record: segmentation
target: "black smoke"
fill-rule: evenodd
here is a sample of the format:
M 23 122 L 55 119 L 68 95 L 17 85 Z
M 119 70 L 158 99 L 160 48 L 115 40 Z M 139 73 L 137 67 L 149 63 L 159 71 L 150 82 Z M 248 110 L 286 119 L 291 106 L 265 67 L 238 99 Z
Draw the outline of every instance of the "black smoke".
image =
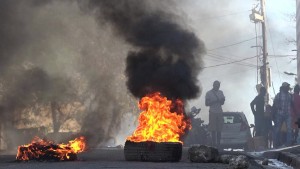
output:
M 52 125 L 48 119 L 53 118 L 53 123 L 58 120 L 62 121 L 62 125 L 68 123 L 50 115 L 55 112 L 60 116 L 59 106 L 79 102 L 84 108 L 77 111 L 70 118 L 77 121 L 83 132 L 92 133 L 93 137 L 89 141 L 95 146 L 117 135 L 123 112 L 129 112 L 126 102 L 131 99 L 126 92 L 125 80 L 121 79 L 124 68 L 124 57 L 118 57 L 117 52 L 110 49 L 115 45 L 107 30 L 98 29 L 94 21 L 94 15 L 85 15 L 79 8 L 79 3 L 75 0 L 58 1 L 54 0 L 30 0 L 26 1 L 12 0 L 0 0 L 0 125 L 4 124 L 5 138 L 12 137 L 6 141 L 19 140 L 15 135 L 19 123 L 16 119 L 26 120 L 26 124 L 22 123 L 21 128 L 46 126 L 51 132 Z M 29 118 L 24 117 L 28 109 L 32 107 L 35 118 L 45 123 L 38 123 Z M 69 129 L 66 124 L 59 129 Z M 50 113 L 47 117 L 40 114 Z M 38 108 L 44 108 L 42 113 Z
M 199 90 L 197 76 L 201 69 L 201 57 L 205 52 L 204 44 L 195 34 L 191 32 L 178 22 L 175 16 L 165 10 L 159 8 L 159 1 L 122 0 L 90 0 L 88 6 L 92 8 L 97 15 L 99 23 L 102 24 L 107 22 L 110 23 L 117 34 L 122 37 L 136 49 L 128 53 L 126 63 L 127 87 L 134 96 L 140 98 L 152 92 L 159 91 L 170 98 L 192 99 L 198 96 Z M 156 8 L 149 2 L 157 2 Z

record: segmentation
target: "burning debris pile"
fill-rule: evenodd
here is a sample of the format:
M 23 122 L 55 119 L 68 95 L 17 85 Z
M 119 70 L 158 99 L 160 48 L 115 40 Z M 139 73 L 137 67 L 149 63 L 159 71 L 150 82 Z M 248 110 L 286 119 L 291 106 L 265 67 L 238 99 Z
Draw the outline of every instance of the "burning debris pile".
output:
M 183 102 L 178 99 L 173 102 L 165 97 L 161 96 L 160 92 L 155 92 L 157 93 L 150 94 L 142 98 L 139 103 L 139 108 L 144 111 L 139 115 L 139 124 L 137 128 L 132 135 L 127 138 L 124 149 L 125 159 L 129 161 L 139 160 L 142 161 L 178 161 L 181 159 L 182 149 L 182 143 L 180 140 L 181 136 L 189 129 L 191 128 L 190 120 L 186 117 L 184 113 Z
M 192 127 L 189 119 L 185 116 L 184 111 L 183 102 L 178 99 L 173 102 L 165 97 L 161 96 L 160 92 L 155 92 L 157 93 L 147 95 L 140 100 L 139 104 L 139 108 L 144 111 L 139 115 L 139 124 L 137 128 L 132 135 L 128 137 L 124 148 L 124 152 L 126 160 L 131 161 L 135 160 L 146 161 L 178 161 L 181 159 L 182 149 L 182 143 L 180 140 L 181 136 L 188 130 Z
M 30 144 L 24 145 L 18 147 L 18 152 L 16 158 L 17 161 L 28 161 L 32 160 L 41 161 L 72 161 L 77 159 L 77 154 L 84 151 L 86 148 L 86 142 L 85 137 L 82 136 L 68 142 L 70 143 L 67 144 L 55 144 L 51 141 L 37 137 L 34 138 Z
M 175 103 L 165 97 L 162 97 L 160 93 L 157 92 L 144 97 L 140 100 L 139 107 L 143 111 L 139 117 L 139 125 L 132 135 L 127 138 L 127 140 L 135 142 L 151 141 L 156 142 L 181 142 L 180 138 L 187 130 L 191 128 L 190 120 L 185 116 L 183 106 L 183 102 L 179 99 L 175 101 Z

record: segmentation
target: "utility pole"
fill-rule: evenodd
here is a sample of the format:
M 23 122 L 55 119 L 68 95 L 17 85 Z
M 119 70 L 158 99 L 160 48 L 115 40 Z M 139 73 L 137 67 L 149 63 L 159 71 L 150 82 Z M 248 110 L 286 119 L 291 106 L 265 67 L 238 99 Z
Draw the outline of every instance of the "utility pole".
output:
M 252 14 L 250 14 L 250 20 L 251 20 L 255 23 L 260 22 L 262 25 L 262 46 L 260 46 L 263 54 L 263 62 L 261 68 L 260 66 L 260 71 L 261 83 L 266 89 L 267 92 L 266 97 L 266 104 L 270 103 L 269 102 L 269 92 L 270 80 L 270 76 L 269 65 L 267 57 L 268 56 L 267 49 L 266 30 L 266 26 L 265 7 L 265 0 L 260 0 L 260 12 L 255 10 L 256 9 L 252 9 Z
M 265 8 L 265 0 L 260 0 L 261 6 L 261 16 L 263 17 L 263 21 L 261 22 L 262 26 L 262 31 L 263 45 L 262 49 L 263 51 L 263 64 L 261 68 L 261 80 L 263 85 L 266 89 L 267 93 L 266 98 L 266 103 L 270 102 L 269 101 L 269 93 L 268 91 L 270 83 L 269 80 L 269 65 L 267 55 L 268 57 L 267 48 L 266 31 L 266 25 Z

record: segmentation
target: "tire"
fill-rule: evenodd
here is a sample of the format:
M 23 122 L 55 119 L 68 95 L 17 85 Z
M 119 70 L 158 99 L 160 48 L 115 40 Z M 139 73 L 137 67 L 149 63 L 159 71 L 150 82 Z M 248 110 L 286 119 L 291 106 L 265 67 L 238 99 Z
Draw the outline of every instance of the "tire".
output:
M 166 161 L 172 162 L 176 162 L 180 161 L 182 154 L 182 144 L 180 143 L 174 142 L 176 143 L 170 142 L 160 142 L 162 143 L 154 142 L 135 142 L 127 141 L 125 142 L 124 151 L 125 159 L 128 161 L 141 161 L 162 162 L 168 162 Z

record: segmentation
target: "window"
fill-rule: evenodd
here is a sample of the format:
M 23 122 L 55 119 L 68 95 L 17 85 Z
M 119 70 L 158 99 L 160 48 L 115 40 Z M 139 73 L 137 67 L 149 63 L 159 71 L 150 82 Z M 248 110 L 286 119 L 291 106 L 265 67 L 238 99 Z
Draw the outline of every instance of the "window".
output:
M 224 123 L 225 124 L 232 124 L 241 123 L 242 121 L 242 119 L 240 115 L 234 114 L 230 114 L 232 115 L 223 115 Z

